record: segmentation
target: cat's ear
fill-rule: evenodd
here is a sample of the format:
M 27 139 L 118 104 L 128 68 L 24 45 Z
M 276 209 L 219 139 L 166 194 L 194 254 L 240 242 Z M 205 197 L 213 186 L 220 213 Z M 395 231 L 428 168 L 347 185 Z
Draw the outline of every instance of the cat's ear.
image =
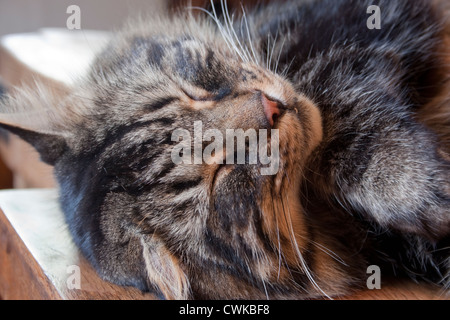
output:
M 32 131 L 13 126 L 0 123 L 0 127 L 7 130 L 12 133 L 18 136 L 24 140 L 29 143 L 37 150 L 40 155 L 42 161 L 50 165 L 54 165 L 55 163 L 61 156 L 67 148 L 67 144 L 65 139 L 58 135 L 54 135 L 50 134 L 40 133 L 36 131 Z
M 67 148 L 70 132 L 65 125 L 68 112 L 65 108 L 67 100 L 70 95 L 70 89 L 60 86 L 57 90 L 47 86 L 37 84 L 32 88 L 15 89 L 12 93 L 4 97 L 0 101 L 0 127 L 18 136 L 32 145 L 39 153 L 43 161 L 53 166 Z
M 149 283 L 159 289 L 166 299 L 187 300 L 190 296 L 190 285 L 187 276 L 181 268 L 178 260 L 154 234 L 153 236 L 142 239 L 143 253 Z

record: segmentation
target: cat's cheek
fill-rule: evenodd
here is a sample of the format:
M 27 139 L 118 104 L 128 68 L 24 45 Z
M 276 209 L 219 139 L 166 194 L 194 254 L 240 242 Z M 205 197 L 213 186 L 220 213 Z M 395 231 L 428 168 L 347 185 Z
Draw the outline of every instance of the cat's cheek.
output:
M 318 287 L 329 296 L 339 296 L 344 292 L 348 292 L 349 288 L 356 286 L 359 284 L 357 279 L 363 279 L 364 274 L 362 273 L 364 269 L 356 270 L 349 277 L 349 270 L 344 270 L 345 266 L 334 259 L 330 255 L 325 252 L 317 249 L 315 253 L 314 271 L 318 280 Z M 318 292 L 319 296 L 322 292 Z
M 262 226 L 265 233 L 273 244 L 275 248 L 282 253 L 289 265 L 296 265 L 298 261 L 298 254 L 302 252 L 308 245 L 309 234 L 304 217 L 304 211 L 299 201 L 298 194 L 299 190 L 298 187 L 299 183 L 292 184 L 290 189 L 281 194 L 273 194 L 273 189 L 270 184 L 266 184 L 262 190 L 263 196 L 261 204 L 262 220 Z M 286 241 L 279 241 L 283 239 Z
M 303 110 L 302 114 L 306 115 L 306 119 L 304 119 L 302 123 L 305 129 L 305 134 L 309 140 L 309 152 L 310 152 L 319 145 L 323 138 L 323 126 L 322 117 L 319 109 L 317 105 L 311 100 L 306 97 L 307 96 L 300 95 L 299 102 L 295 108 L 297 116 L 299 114 L 298 109 L 299 107 Z M 302 121 L 301 117 L 299 120 Z

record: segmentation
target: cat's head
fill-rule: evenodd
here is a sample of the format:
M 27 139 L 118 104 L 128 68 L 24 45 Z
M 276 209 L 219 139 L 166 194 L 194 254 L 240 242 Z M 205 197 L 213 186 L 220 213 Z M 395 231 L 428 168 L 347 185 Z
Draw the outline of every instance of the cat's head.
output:
M 288 81 L 268 70 L 260 62 L 264 57 L 247 59 L 230 45 L 212 23 L 189 20 L 186 24 L 171 19 L 154 22 L 128 31 L 113 41 L 93 65 L 91 74 L 78 86 L 61 93 L 41 84 L 37 89 L 24 90 L 3 101 L 2 126 L 33 144 L 44 161 L 55 166 L 55 173 L 61 189 L 61 203 L 75 240 L 89 259 L 105 278 L 123 284 L 132 284 L 144 289 L 153 287 L 169 298 L 187 297 L 193 292 L 198 296 L 223 290 L 216 294 L 223 297 L 243 297 L 262 296 L 266 290 L 292 290 L 291 283 L 307 277 L 309 272 L 301 256 L 307 245 L 308 231 L 303 219 L 299 196 L 304 161 L 320 141 L 322 133 L 320 115 L 314 103 L 295 91 Z M 238 148 L 230 153 L 230 147 L 238 147 L 239 139 L 231 141 L 227 128 L 239 136 L 243 132 L 249 136 L 244 139 L 244 163 L 239 163 Z M 257 162 L 252 162 L 250 148 L 257 151 Z M 260 163 L 264 154 L 270 162 Z

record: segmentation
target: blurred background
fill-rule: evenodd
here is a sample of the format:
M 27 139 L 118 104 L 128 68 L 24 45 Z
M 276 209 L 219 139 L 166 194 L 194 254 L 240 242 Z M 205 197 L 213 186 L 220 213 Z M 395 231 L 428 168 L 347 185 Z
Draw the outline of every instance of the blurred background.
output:
M 26 32 L 31 32 L 44 27 L 51 27 L 66 28 L 66 21 L 69 16 L 66 12 L 67 8 L 71 5 L 79 5 L 81 12 L 81 29 L 109 30 L 120 27 L 124 20 L 129 16 L 136 12 L 160 10 L 165 8 L 168 2 L 164 0 L 0 0 L 0 36 L 11 33 Z
M 137 12 L 145 12 L 159 10 L 163 10 L 168 7 L 172 9 L 177 7 L 184 6 L 190 1 L 186 0 L 0 0 L 0 36 L 11 33 L 26 32 L 31 32 L 44 27 L 54 27 L 65 28 L 67 19 L 69 15 L 66 12 L 68 6 L 73 5 L 78 5 L 81 10 L 81 25 L 82 29 L 110 30 L 120 27 L 125 19 Z M 228 0 L 227 3 L 230 8 L 240 8 L 241 1 L 246 6 L 253 5 L 257 3 L 265 2 L 265 0 Z M 210 6 L 210 0 L 191 0 L 192 5 L 206 7 Z

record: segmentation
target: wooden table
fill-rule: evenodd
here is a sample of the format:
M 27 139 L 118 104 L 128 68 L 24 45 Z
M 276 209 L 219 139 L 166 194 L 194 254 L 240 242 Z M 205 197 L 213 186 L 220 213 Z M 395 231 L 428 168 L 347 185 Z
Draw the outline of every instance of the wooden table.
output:
M 0 296 L 4 299 L 146 299 L 153 299 L 153 295 L 145 294 L 134 288 L 121 287 L 102 280 L 97 275 L 91 266 L 80 253 L 73 243 L 57 201 L 57 191 L 52 189 L 9 190 L 0 192 L 0 266 Z
M 0 296 L 4 299 L 155 299 L 151 294 L 144 294 L 135 288 L 117 286 L 100 279 L 90 265 L 80 253 L 73 243 L 57 201 L 57 191 L 53 189 L 30 189 L 26 190 L 10 190 L 0 191 L 0 249 Z M 410 282 L 382 282 L 382 288 L 378 290 L 367 290 L 343 299 L 447 299 L 437 288 Z

